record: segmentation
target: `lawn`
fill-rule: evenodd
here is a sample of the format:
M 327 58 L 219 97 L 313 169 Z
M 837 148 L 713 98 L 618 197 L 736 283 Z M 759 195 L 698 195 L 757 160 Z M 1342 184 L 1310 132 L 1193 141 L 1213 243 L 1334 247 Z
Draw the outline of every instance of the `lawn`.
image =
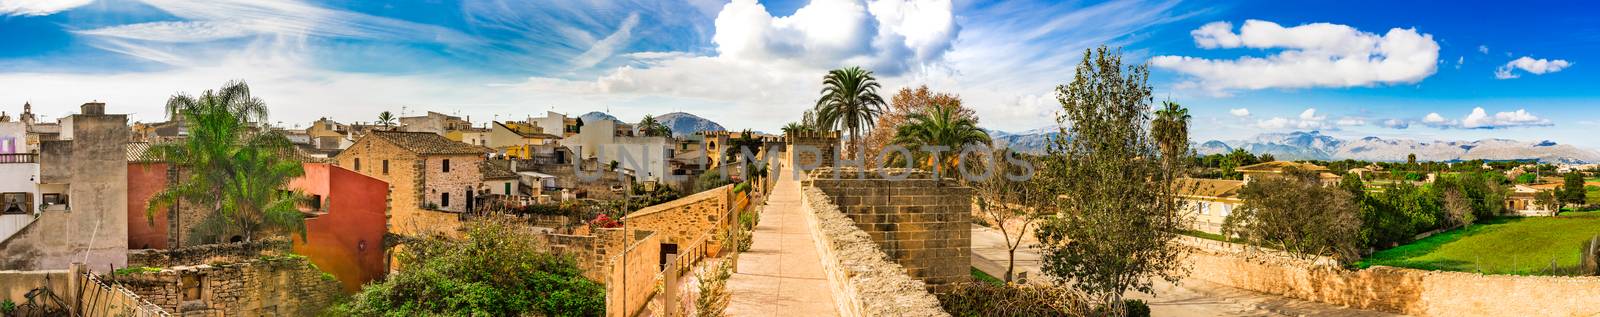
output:
M 1006 283 L 1000 279 L 986 273 L 982 271 L 975 267 L 971 267 L 971 273 L 976 281 L 989 283 L 996 285 L 1003 285 Z
M 1522 275 L 1564 275 L 1579 265 L 1579 251 L 1590 238 L 1600 233 L 1600 212 L 1565 213 L 1558 217 L 1504 218 L 1489 220 L 1466 229 L 1457 229 L 1432 236 L 1415 242 L 1379 252 L 1357 263 L 1360 268 L 1378 265 L 1436 270 Z M 1551 271 L 1552 261 L 1557 269 Z

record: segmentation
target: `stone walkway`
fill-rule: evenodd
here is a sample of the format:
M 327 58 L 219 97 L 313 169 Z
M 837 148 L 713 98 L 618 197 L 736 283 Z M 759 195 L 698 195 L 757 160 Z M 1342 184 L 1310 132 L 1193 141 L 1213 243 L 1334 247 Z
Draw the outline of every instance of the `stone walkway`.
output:
M 1149 303 L 1153 316 L 1398 316 L 1393 314 L 1359 310 L 1238 289 L 1192 278 L 1182 280 L 1176 285 L 1162 281 L 1154 283 L 1155 296 L 1135 292 L 1128 294 L 1129 298 L 1144 300 Z M 972 266 L 998 278 L 1003 278 L 1006 262 L 1006 242 L 998 230 L 973 224 L 972 231 Z M 1027 248 L 1035 242 L 1030 236 L 1017 251 L 1017 272 L 1026 271 L 1032 277 L 1040 276 L 1040 256 L 1038 251 Z
M 776 173 L 781 175 L 761 214 L 760 221 L 753 233 L 753 244 L 750 250 L 739 255 L 736 272 L 728 282 L 732 302 L 725 312 L 729 316 L 838 316 L 827 279 L 822 270 L 815 239 L 810 233 L 801 204 L 800 183 L 787 173 Z

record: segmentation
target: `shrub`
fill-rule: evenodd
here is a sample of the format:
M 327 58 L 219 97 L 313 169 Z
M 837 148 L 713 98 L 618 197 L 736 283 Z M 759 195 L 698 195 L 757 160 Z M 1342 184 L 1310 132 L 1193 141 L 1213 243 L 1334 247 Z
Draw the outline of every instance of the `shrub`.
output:
M 977 316 L 1080 316 L 1090 312 L 1088 303 L 1083 295 L 1070 287 L 1032 284 L 1022 285 L 1001 285 L 981 283 L 963 283 L 949 285 L 936 294 L 944 310 L 954 316 L 962 317 Z
M 1124 301 L 1124 306 L 1125 312 L 1124 316 L 1129 317 L 1148 317 L 1152 315 L 1149 307 L 1143 300 L 1129 299 Z
M 368 285 L 348 302 L 335 308 L 332 315 L 377 316 L 453 315 L 458 316 L 523 316 L 527 315 L 598 316 L 604 313 L 604 291 L 601 285 L 583 277 L 574 258 L 549 252 L 539 237 L 502 219 L 492 218 L 468 223 L 465 239 L 430 238 L 408 241 L 404 250 L 396 256 L 402 268 L 385 281 Z
M 16 303 L 9 299 L 0 300 L 0 314 L 5 314 L 3 315 L 9 316 L 16 311 L 17 306 Z
M 163 269 L 154 267 L 128 267 L 124 268 L 113 270 L 113 274 L 118 276 L 142 273 L 152 273 L 159 272 Z

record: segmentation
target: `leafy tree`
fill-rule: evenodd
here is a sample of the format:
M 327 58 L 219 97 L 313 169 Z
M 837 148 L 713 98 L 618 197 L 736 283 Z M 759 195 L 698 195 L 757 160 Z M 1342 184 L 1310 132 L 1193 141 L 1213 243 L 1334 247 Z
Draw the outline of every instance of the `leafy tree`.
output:
M 859 139 L 864 128 L 870 128 L 874 123 L 873 119 L 881 113 L 885 105 L 884 100 L 876 93 L 880 85 L 871 72 L 858 67 L 831 70 L 824 78 L 822 94 L 815 107 L 815 116 L 818 126 L 830 129 L 842 129 L 848 131 L 850 136 L 850 148 L 848 157 L 854 158 L 860 147 Z
M 1524 173 L 1516 176 L 1516 183 L 1523 184 L 1532 184 L 1538 180 L 1538 176 L 1533 173 Z
M 266 105 L 259 99 L 251 96 L 247 84 L 241 81 L 230 81 L 219 90 L 207 90 L 197 97 L 184 94 L 172 95 L 167 104 L 168 114 L 188 127 L 188 136 L 180 141 L 153 145 L 148 153 L 154 158 L 172 164 L 185 172 L 174 184 L 157 193 L 150 199 L 146 212 L 147 219 L 153 223 L 155 213 L 180 201 L 209 210 L 208 214 L 190 230 L 189 243 L 207 243 L 220 241 L 222 237 L 236 235 L 248 242 L 265 231 L 275 229 L 296 232 L 303 236 L 305 232 L 303 216 L 297 205 L 307 200 L 303 193 L 285 190 L 290 181 L 305 174 L 301 164 L 290 157 L 295 149 L 286 137 L 261 123 L 266 121 Z
M 385 127 L 391 127 L 395 124 L 397 119 L 391 112 L 387 111 L 383 111 L 378 114 L 377 119 L 377 123 Z
M 1582 205 L 1586 203 L 1586 195 L 1585 184 L 1583 176 L 1580 172 L 1570 172 L 1564 176 L 1562 198 L 1565 203 L 1576 205 Z
M 1044 272 L 1085 291 L 1117 315 L 1124 311 L 1122 297 L 1127 291 L 1152 292 L 1153 278 L 1176 281 L 1186 274 L 1181 260 L 1190 249 L 1177 242 L 1177 233 L 1185 227 L 1176 180 L 1181 174 L 1181 167 L 1161 163 L 1158 144 L 1147 128 L 1151 100 L 1147 65 L 1131 66 L 1124 70 L 1120 54 L 1102 46 L 1096 50 L 1086 50 L 1071 82 L 1057 87 L 1057 97 L 1065 114 L 1057 118 L 1061 133 L 1054 138 L 1038 177 L 1042 177 L 1056 199 L 1057 214 L 1040 222 L 1036 235 L 1041 243 Z
M 1470 226 L 1475 221 L 1475 217 L 1472 204 L 1460 188 L 1444 188 L 1442 191 L 1442 197 L 1443 209 L 1445 213 L 1441 222 L 1447 228 Z
M 502 219 L 467 222 L 464 241 L 437 237 L 410 241 L 396 256 L 401 268 L 383 281 L 367 285 L 346 303 L 334 308 L 333 315 L 370 316 L 410 316 L 433 315 L 471 316 L 601 316 L 605 310 L 604 287 L 584 277 L 574 258 L 552 252 L 532 230 Z
M 1007 266 L 1004 281 L 1009 282 L 1014 280 L 1016 250 L 1021 247 L 1031 228 L 1040 219 L 1054 213 L 1051 195 L 1034 179 L 1014 181 L 1005 176 L 1025 173 L 1020 166 L 1003 162 L 1008 158 L 1016 159 L 1021 155 L 1008 149 L 995 152 L 991 158 L 993 162 L 987 166 L 995 166 L 993 175 L 983 181 L 972 184 L 976 194 L 974 204 L 982 218 L 999 230 L 1005 240 L 1007 248 Z
M 867 132 L 863 141 L 865 149 L 864 159 L 874 165 L 881 160 L 878 156 L 883 153 L 878 151 L 894 143 L 900 126 L 908 122 L 912 114 L 933 112 L 937 107 L 954 107 L 957 117 L 978 121 L 976 114 L 973 110 L 962 106 L 962 100 L 957 95 L 934 91 L 924 85 L 915 89 L 907 88 L 902 88 L 891 97 L 885 111 L 876 116 L 876 121 L 871 130 Z M 885 161 L 885 166 L 904 166 L 905 161 L 897 161 L 905 158 L 895 158 Z
M 1364 197 L 1365 197 L 1365 185 L 1358 175 L 1353 173 L 1349 173 L 1344 175 L 1341 179 L 1338 186 L 1350 194 L 1352 198 L 1358 201 Z
M 645 115 L 636 128 L 642 136 L 651 137 L 655 137 L 672 136 L 672 130 L 664 124 L 658 121 L 652 115 Z
M 1414 166 L 1418 165 L 1417 164 L 1417 158 L 1416 154 L 1412 153 L 1411 153 L 1407 155 L 1407 165 Z
M 926 157 L 927 167 L 931 170 L 954 172 L 961 159 L 959 154 L 965 145 L 978 143 L 990 145 L 990 137 L 988 133 L 978 128 L 976 120 L 959 115 L 959 106 L 946 105 L 933 107 L 924 112 L 911 114 L 907 123 L 899 125 L 894 140 L 896 144 L 907 146 L 941 146 L 950 150 L 941 158 L 933 158 L 930 153 L 918 153 L 920 157 Z
M 1381 249 L 1409 241 L 1414 235 L 1436 228 L 1443 213 L 1441 204 L 1436 195 L 1420 187 L 1407 183 L 1400 183 L 1387 186 L 1369 196 L 1362 203 L 1360 216 L 1362 221 L 1360 235 L 1367 245 Z
M 1161 150 L 1163 158 L 1170 161 L 1180 160 L 1189 153 L 1188 146 L 1188 126 L 1191 118 L 1187 109 L 1177 103 L 1164 100 L 1162 109 L 1155 112 L 1156 116 L 1151 123 L 1152 133 Z
M 1359 259 L 1360 241 L 1358 235 L 1361 224 L 1357 207 L 1347 190 L 1323 186 L 1318 180 L 1315 172 L 1291 170 L 1286 177 L 1276 177 L 1253 180 L 1239 191 L 1244 203 L 1224 219 L 1223 230 L 1225 235 L 1240 237 L 1255 245 L 1270 246 L 1285 251 L 1296 258 L 1311 259 L 1328 255 L 1344 264 Z
M 1565 202 L 1560 198 L 1562 190 L 1559 186 L 1556 190 L 1550 190 L 1540 191 L 1535 194 L 1535 199 L 1536 203 L 1555 212 L 1558 212 L 1565 207 Z

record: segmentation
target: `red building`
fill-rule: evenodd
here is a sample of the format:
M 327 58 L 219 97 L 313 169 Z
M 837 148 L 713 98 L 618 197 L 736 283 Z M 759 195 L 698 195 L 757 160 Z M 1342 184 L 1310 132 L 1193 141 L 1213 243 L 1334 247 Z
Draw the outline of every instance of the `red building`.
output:
M 307 233 L 304 239 L 295 236 L 293 249 L 295 253 L 306 256 L 323 271 L 331 273 L 341 281 L 346 292 L 352 293 L 359 290 L 363 284 L 383 277 L 387 270 L 387 255 L 382 244 L 386 231 L 388 196 L 389 186 L 386 182 L 325 163 L 306 163 L 304 177 L 291 183 L 291 187 L 304 193 L 320 203 L 314 203 L 306 221 Z

